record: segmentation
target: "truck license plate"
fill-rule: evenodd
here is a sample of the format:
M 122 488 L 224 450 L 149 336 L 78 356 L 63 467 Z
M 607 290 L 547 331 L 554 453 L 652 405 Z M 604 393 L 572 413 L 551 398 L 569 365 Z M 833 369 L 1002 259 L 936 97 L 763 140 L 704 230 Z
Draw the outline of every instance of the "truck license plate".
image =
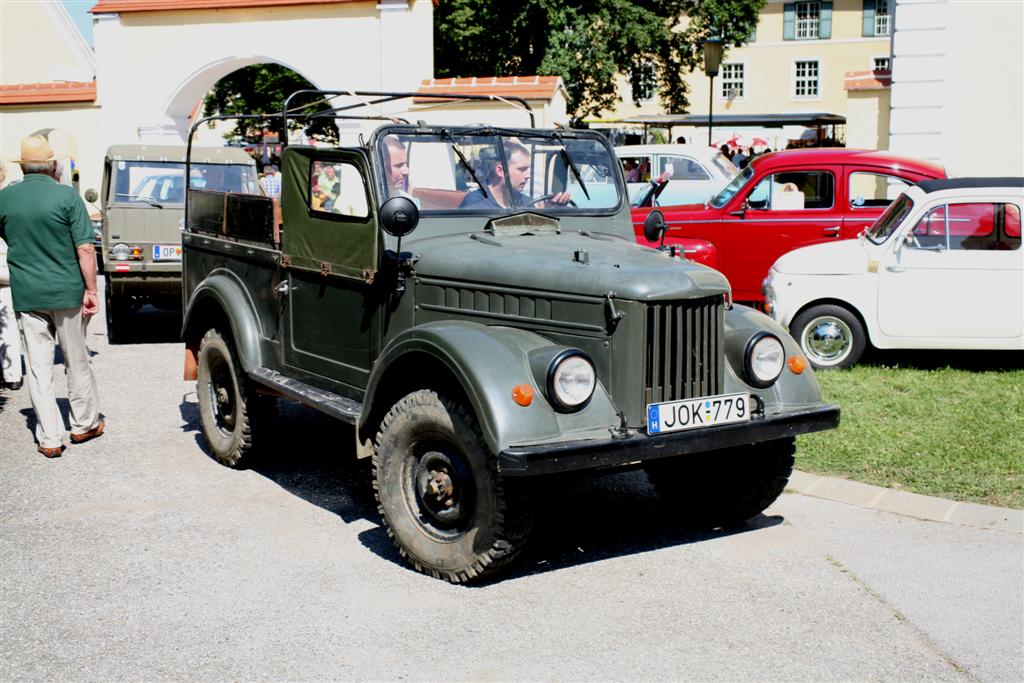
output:
M 153 245 L 153 261 L 180 261 L 182 258 L 182 247 L 179 245 Z
M 648 433 L 653 434 L 669 432 L 749 421 L 751 405 L 749 393 L 730 394 L 652 404 L 647 405 Z

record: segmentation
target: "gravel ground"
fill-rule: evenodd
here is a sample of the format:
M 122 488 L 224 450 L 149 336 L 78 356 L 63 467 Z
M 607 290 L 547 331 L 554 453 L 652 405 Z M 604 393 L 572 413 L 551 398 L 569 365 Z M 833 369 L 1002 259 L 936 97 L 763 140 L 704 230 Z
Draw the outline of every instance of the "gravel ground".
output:
M 478 587 L 452 586 L 405 569 L 377 519 L 365 461 L 354 461 L 351 429 L 301 406 L 282 402 L 272 455 L 252 471 L 233 471 L 217 465 L 204 451 L 193 384 L 181 381 L 183 347 L 175 341 L 177 317 L 144 310 L 136 343 L 108 346 L 100 319 L 92 324 L 90 338 L 109 432 L 51 462 L 34 452 L 27 389 L 0 395 L 0 680 L 321 680 L 779 680 L 1009 681 L 1024 678 L 1021 650 L 1024 560 L 1021 535 L 931 523 L 790 494 L 736 533 L 681 532 L 638 472 L 538 487 L 539 519 L 532 543 L 519 564 L 501 580 Z

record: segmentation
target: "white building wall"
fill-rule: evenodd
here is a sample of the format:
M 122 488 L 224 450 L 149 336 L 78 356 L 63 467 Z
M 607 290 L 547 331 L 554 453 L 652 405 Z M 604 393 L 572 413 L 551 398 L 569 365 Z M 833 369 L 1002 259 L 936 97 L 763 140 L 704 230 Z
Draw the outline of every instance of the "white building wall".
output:
M 190 115 L 203 95 L 222 77 L 242 67 L 259 63 L 279 63 L 297 72 L 322 89 L 413 90 L 433 73 L 432 0 L 384 0 L 330 5 L 278 7 L 259 10 L 206 10 L 202 12 L 158 12 L 97 15 L 94 28 L 97 68 L 98 102 L 103 108 L 103 138 L 107 144 L 138 142 L 180 143 L 186 137 Z
M 1024 2 L 997 0 L 895 0 L 893 42 L 893 80 L 891 98 L 889 148 L 895 152 L 939 161 L 955 175 L 1024 176 L 1024 45 L 1020 38 L 1024 25 Z

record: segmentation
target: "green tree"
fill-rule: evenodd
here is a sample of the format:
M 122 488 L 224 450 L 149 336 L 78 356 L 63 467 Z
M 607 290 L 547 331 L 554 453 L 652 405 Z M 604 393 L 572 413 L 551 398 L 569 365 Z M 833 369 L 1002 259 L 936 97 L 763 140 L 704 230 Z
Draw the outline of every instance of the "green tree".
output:
M 726 48 L 743 44 L 753 31 L 765 0 L 531 0 L 497 3 L 487 0 L 441 0 L 434 13 L 435 69 L 439 77 L 455 77 L 501 75 L 559 75 L 564 79 L 568 92 L 570 113 L 578 120 L 614 106 L 619 100 L 614 77 L 618 73 L 626 74 L 637 93 L 652 79 L 665 106 L 674 113 L 685 113 L 689 110 L 688 88 L 683 78 L 689 72 L 703 68 L 703 39 L 715 34 L 721 37 Z
M 304 89 L 316 89 L 314 85 L 300 75 L 284 66 L 270 63 L 248 66 L 228 74 L 217 82 L 204 100 L 204 116 L 220 115 L 277 114 L 263 119 L 238 120 L 224 136 L 253 142 L 261 140 L 264 131 L 283 133 L 281 113 L 284 101 L 293 92 Z M 336 143 L 338 139 L 338 130 L 332 118 L 297 120 L 290 124 L 290 130 L 305 128 L 307 135 L 316 136 Z M 326 110 L 328 105 L 311 96 L 303 100 L 296 100 L 298 104 L 309 103 L 309 113 Z

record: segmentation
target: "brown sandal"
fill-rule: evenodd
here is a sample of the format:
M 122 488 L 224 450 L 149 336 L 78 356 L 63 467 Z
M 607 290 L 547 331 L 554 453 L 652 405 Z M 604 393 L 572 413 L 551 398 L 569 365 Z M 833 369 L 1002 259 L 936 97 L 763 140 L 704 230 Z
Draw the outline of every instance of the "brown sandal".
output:
M 46 458 L 54 458 L 61 457 L 62 453 L 64 449 L 64 446 L 54 448 L 50 448 L 39 446 L 37 449 L 39 453 L 43 454 Z

